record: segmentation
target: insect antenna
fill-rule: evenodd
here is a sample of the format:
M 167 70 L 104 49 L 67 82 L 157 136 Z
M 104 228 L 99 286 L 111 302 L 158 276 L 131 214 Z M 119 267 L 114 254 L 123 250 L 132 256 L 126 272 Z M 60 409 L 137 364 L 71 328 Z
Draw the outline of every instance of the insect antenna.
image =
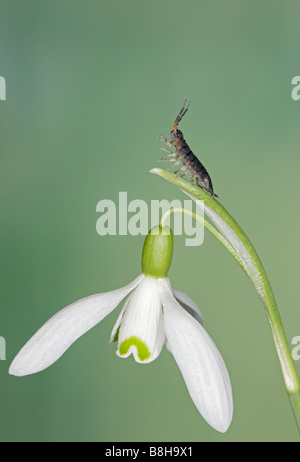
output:
M 186 107 L 187 99 L 185 99 L 184 104 L 177 117 L 174 123 L 174 131 L 177 131 L 178 125 L 179 123 L 182 119 L 188 110 L 191 103 L 191 101 L 189 102 L 187 106 Z

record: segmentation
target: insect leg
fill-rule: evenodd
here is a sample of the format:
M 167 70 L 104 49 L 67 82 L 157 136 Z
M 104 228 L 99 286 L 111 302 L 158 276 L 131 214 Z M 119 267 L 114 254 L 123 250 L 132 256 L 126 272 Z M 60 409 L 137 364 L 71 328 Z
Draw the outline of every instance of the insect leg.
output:
M 178 170 L 172 173 L 177 174 L 178 174 L 179 178 L 181 176 L 185 176 L 187 167 L 185 165 L 183 166 Z
M 181 177 L 184 177 L 187 173 L 186 169 L 185 171 L 184 171 L 178 175 Z
M 173 147 L 174 145 L 173 143 L 168 141 L 166 137 L 160 134 L 159 136 L 159 140 L 164 143 L 168 146 Z
M 159 160 L 159 162 L 164 161 L 166 161 L 175 162 L 176 158 L 175 154 L 172 153 L 172 154 L 167 155 L 163 157 Z
M 169 149 L 165 148 L 162 148 L 160 149 L 171 154 L 174 154 L 175 156 L 175 153 Z
M 182 162 L 181 158 L 180 158 L 175 162 L 174 166 L 178 165 Z
M 194 176 L 192 171 L 191 170 L 189 174 L 190 176 L 190 181 L 193 185 L 194 181 Z
M 169 170 L 175 166 L 180 164 L 182 161 L 180 158 L 179 160 L 178 160 L 168 169 L 166 170 Z M 175 173 L 174 171 L 173 173 Z
M 176 151 L 174 152 L 170 150 L 165 148 L 161 148 L 161 150 L 162 150 L 169 153 L 171 158 L 171 154 L 176 157 L 176 159 L 180 157 L 180 153 L 179 155 L 178 151 Z M 167 157 L 166 155 L 165 157 Z

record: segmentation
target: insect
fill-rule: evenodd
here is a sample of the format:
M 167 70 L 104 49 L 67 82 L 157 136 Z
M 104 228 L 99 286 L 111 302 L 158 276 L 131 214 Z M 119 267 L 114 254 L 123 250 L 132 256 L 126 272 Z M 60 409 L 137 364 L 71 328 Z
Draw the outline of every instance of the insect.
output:
M 178 174 L 178 176 L 183 177 L 188 173 L 189 173 L 191 183 L 194 183 L 194 176 L 195 178 L 195 183 L 215 197 L 219 197 L 214 192 L 212 182 L 210 176 L 205 168 L 199 160 L 193 153 L 184 138 L 182 132 L 178 129 L 178 125 L 188 110 L 191 103 L 191 100 L 187 105 L 187 99 L 185 99 L 183 106 L 175 120 L 172 131 L 170 132 L 171 138 L 170 142 L 161 134 L 158 139 L 170 147 L 175 147 L 175 152 L 172 151 L 166 148 L 160 148 L 168 153 L 170 153 L 159 160 L 164 161 L 176 162 L 167 170 L 171 170 L 175 166 L 183 164 L 179 169 L 173 172 L 174 174 Z

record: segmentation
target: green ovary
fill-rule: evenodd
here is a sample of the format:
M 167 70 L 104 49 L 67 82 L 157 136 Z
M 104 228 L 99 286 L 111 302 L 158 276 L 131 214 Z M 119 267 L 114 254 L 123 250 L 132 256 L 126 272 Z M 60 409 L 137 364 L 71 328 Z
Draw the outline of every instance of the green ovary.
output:
M 125 340 L 121 343 L 119 347 L 119 351 L 120 355 L 123 355 L 127 353 L 129 349 L 132 345 L 136 346 L 138 354 L 138 358 L 142 361 L 143 361 L 149 358 L 151 354 L 148 349 L 144 342 L 142 341 L 137 337 L 129 337 L 131 338 Z

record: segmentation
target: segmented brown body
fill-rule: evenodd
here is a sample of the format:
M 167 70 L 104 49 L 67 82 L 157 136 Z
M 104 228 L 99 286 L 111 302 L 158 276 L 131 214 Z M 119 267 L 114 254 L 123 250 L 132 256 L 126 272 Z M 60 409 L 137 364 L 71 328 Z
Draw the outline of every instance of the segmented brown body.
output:
M 170 133 L 172 142 L 169 142 L 164 136 L 160 135 L 160 140 L 171 147 L 175 147 L 175 152 L 165 148 L 161 148 L 169 153 L 169 154 L 161 159 L 161 161 L 167 161 L 176 162 L 168 170 L 179 164 L 183 164 L 179 169 L 173 172 L 174 173 L 182 177 L 189 173 L 190 180 L 193 184 L 195 177 L 195 183 L 207 191 L 213 196 L 218 197 L 214 192 L 212 182 L 210 176 L 205 168 L 196 156 L 195 156 L 185 140 L 182 132 L 178 129 L 178 125 L 187 111 L 190 105 L 190 103 L 186 106 L 187 99 L 184 104 L 175 121 L 173 129 Z

